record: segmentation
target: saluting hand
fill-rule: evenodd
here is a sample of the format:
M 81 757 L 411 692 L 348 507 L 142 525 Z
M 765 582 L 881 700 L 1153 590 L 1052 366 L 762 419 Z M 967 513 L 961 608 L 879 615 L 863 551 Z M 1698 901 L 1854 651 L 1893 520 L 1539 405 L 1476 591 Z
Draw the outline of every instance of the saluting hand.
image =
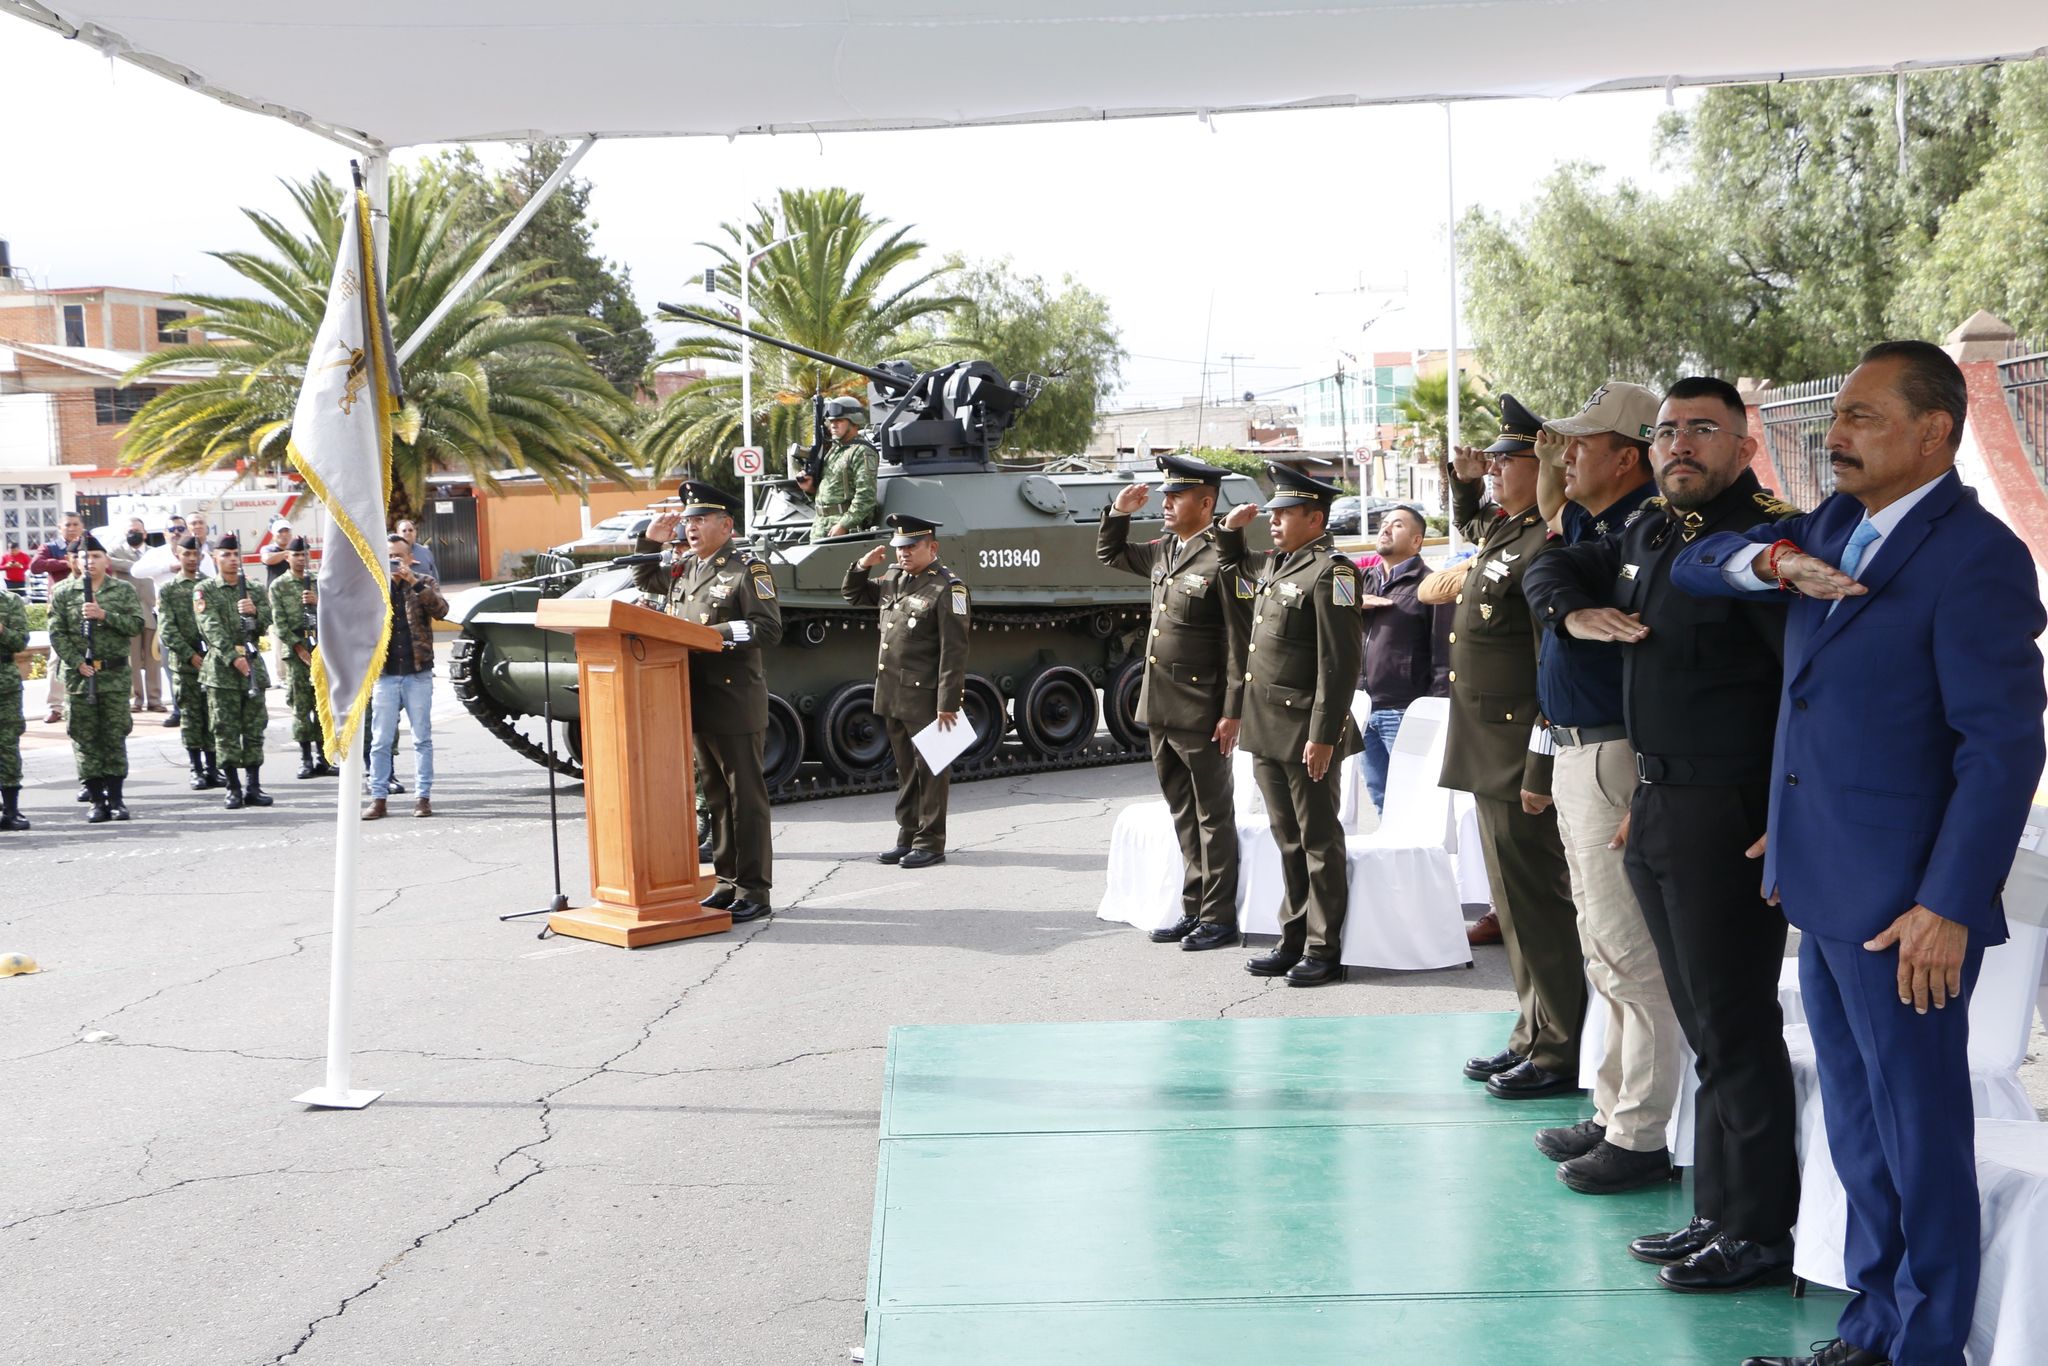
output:
M 1539 429 L 1535 445 L 1535 454 L 1542 466 L 1562 470 L 1564 462 L 1564 456 L 1569 444 L 1569 439 L 1553 432 L 1548 427 Z
M 1567 615 L 1564 622 L 1566 629 L 1572 636 L 1587 640 L 1637 644 L 1648 636 L 1649 628 L 1643 624 L 1638 614 L 1625 613 L 1611 606 L 1576 610 Z
M 648 526 L 645 534 L 649 540 L 658 543 L 666 542 L 672 539 L 682 520 L 681 512 L 669 511 L 657 515 Z
M 1464 483 L 1477 482 L 1485 476 L 1488 457 L 1479 448 L 1468 446 L 1459 446 L 1454 448 L 1451 465 L 1453 477 Z
M 859 562 L 859 567 L 871 570 L 883 562 L 890 552 L 887 544 L 883 543 L 877 545 L 866 554 Z
M 1223 527 L 1228 530 L 1240 530 L 1251 523 L 1261 509 L 1258 504 L 1249 502 L 1236 505 L 1222 520 Z
M 1150 487 L 1140 482 L 1133 482 L 1120 489 L 1114 497 L 1112 505 L 1114 511 L 1120 514 L 1129 515 L 1144 507 L 1150 498 Z
M 1777 568 L 1779 581 L 1805 596 L 1826 600 L 1834 600 L 1868 593 L 1866 586 L 1818 557 L 1798 552 L 1789 552 L 1779 557 Z
M 1930 999 L 1937 1010 L 1960 995 L 1963 965 L 1968 943 L 1968 926 L 1945 918 L 1923 906 L 1917 904 L 1864 946 L 1867 951 L 1880 952 L 1897 945 L 1899 953 L 1897 982 L 1901 1004 L 1911 1004 L 1918 1014 L 1926 1015 Z

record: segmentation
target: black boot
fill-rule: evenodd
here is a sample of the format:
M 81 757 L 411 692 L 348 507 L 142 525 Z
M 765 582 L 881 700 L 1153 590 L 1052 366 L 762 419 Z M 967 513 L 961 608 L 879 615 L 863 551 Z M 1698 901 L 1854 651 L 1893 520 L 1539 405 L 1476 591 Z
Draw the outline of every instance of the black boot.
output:
M 232 767 L 221 769 L 228 795 L 224 800 L 224 807 L 228 810 L 238 810 L 244 807 L 244 794 L 238 771 Z
M 260 785 L 260 766 L 251 766 L 245 770 L 244 799 L 248 806 L 267 808 L 274 804 L 274 799 L 264 792 Z
M 208 790 L 215 785 L 208 777 L 203 752 L 197 749 L 187 749 L 192 775 L 189 789 L 196 792 Z
M 304 780 L 319 776 L 318 770 L 319 766 L 314 756 L 312 741 L 301 741 L 299 745 L 302 761 L 300 768 L 295 775 L 297 779 Z
M 102 779 L 102 791 L 107 807 L 116 822 L 125 822 L 131 819 L 130 811 L 125 807 L 124 792 L 125 775 Z
M 313 743 L 314 753 L 317 760 L 315 777 L 340 777 L 340 770 L 329 759 L 325 754 L 323 740 L 316 739 Z
M 204 751 L 207 781 L 206 790 L 217 790 L 225 786 L 225 780 L 218 764 L 216 755 L 212 750 Z
M 20 815 L 18 803 L 19 788 L 0 789 L 0 831 L 19 831 L 31 829 L 30 821 Z
M 81 804 L 93 802 L 97 800 L 94 780 L 81 780 L 75 801 Z
M 84 781 L 84 786 L 90 794 L 91 809 L 87 818 L 88 823 L 98 824 L 110 822 L 113 818 L 108 802 L 104 780 L 95 778 Z
M 164 728 L 176 728 L 180 726 L 182 721 L 180 705 L 174 700 L 167 716 L 161 724 Z

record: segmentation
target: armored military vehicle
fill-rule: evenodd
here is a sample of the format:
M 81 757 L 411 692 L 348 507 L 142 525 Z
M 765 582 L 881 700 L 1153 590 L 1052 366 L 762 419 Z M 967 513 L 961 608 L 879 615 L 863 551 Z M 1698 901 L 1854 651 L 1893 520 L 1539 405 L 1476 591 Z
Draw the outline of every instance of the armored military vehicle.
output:
M 1034 392 L 981 360 L 960 361 L 920 374 L 897 362 L 872 369 L 755 332 L 754 338 L 860 374 L 871 382 L 868 438 L 879 452 L 878 517 L 901 511 L 940 523 L 940 556 L 973 590 L 973 618 L 964 709 L 979 738 L 955 766 L 957 780 L 1126 761 L 1146 756 L 1145 729 L 1136 719 L 1149 588 L 1143 580 L 1104 568 L 1094 555 L 1098 523 L 1105 506 L 1134 476 L 1116 471 L 1064 472 L 999 463 L 994 452 Z M 765 653 L 771 708 L 764 763 L 772 797 L 787 800 L 893 787 L 893 763 L 882 725 L 872 710 L 878 614 L 846 604 L 839 591 L 847 567 L 888 535 L 880 528 L 811 543 L 809 507 L 788 481 L 769 481 L 749 515 L 747 545 L 772 567 L 784 625 L 782 641 Z M 580 776 L 577 675 L 566 637 L 543 640 L 533 615 L 542 595 L 636 597 L 632 569 L 555 574 L 494 590 L 469 602 L 450 664 L 456 691 L 468 709 L 506 744 L 541 763 L 548 759 L 538 737 L 544 697 L 560 731 L 557 767 Z M 1225 484 L 1218 512 L 1261 495 L 1251 479 L 1233 475 Z M 663 304 L 666 311 L 734 332 L 734 324 Z M 1134 530 L 1141 537 L 1161 513 L 1156 493 Z

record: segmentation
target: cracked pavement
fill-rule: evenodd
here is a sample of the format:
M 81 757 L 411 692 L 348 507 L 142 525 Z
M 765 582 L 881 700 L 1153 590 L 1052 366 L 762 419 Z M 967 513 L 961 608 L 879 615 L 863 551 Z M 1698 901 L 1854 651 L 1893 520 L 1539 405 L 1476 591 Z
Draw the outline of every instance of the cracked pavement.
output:
M 551 896 L 545 775 L 491 740 L 441 685 L 434 821 L 397 818 L 365 828 L 356 939 L 354 1084 L 386 1092 L 364 1112 L 308 1112 L 289 1098 L 323 1079 L 334 784 L 294 781 L 273 727 L 272 810 L 231 813 L 184 788 L 174 733 L 136 730 L 129 825 L 84 826 L 61 747 L 30 748 L 26 807 L 36 829 L 0 839 L 0 949 L 33 953 L 45 973 L 0 981 L 0 1057 L 7 1064 L 7 1143 L 0 1145 L 0 1280 L 10 1291 L 9 1358 L 43 1366 L 631 1362 L 769 1366 L 839 1363 L 862 1337 L 884 1055 L 891 1025 L 1501 1009 L 1511 1002 L 1501 950 L 1483 949 L 1476 972 L 1357 974 L 1344 986 L 1302 992 L 1247 978 L 1238 951 L 1186 954 L 1094 917 L 1115 811 L 1154 794 L 1146 765 L 1022 776 L 955 788 L 948 863 L 910 874 L 870 861 L 893 836 L 889 796 L 807 802 L 776 809 L 777 915 L 725 934 L 629 953 L 497 920 Z M 564 790 L 563 878 L 572 902 L 587 892 L 580 789 Z

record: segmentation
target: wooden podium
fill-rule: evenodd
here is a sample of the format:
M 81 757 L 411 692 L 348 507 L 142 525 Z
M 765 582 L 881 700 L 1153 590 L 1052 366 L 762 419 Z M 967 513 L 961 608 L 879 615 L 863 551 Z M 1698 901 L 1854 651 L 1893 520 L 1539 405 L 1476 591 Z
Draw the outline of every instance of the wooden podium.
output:
M 576 641 L 590 872 L 595 904 L 550 915 L 549 926 L 556 933 L 630 948 L 725 931 L 732 923 L 728 912 L 703 909 L 699 901 L 716 883 L 698 857 L 688 659 L 691 650 L 721 650 L 724 642 L 715 630 L 626 602 L 600 599 L 546 599 L 537 608 L 539 627 L 573 635 Z

